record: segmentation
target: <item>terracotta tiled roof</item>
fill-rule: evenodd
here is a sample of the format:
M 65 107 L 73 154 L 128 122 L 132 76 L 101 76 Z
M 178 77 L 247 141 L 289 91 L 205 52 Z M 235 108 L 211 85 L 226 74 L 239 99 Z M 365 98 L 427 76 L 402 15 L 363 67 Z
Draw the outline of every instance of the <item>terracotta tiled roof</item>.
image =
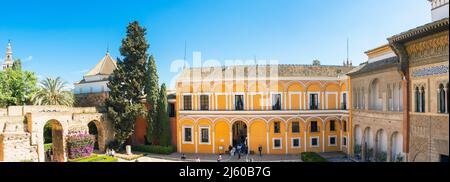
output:
M 117 68 L 116 61 L 108 54 L 110 53 L 106 53 L 106 55 L 100 60 L 96 66 L 84 75 L 85 76 L 104 75 L 109 75 Z
M 396 55 L 395 57 L 392 57 L 377 61 L 369 63 L 362 65 L 359 69 L 355 70 L 352 71 L 347 74 L 350 76 L 355 76 L 360 75 L 365 73 L 369 73 L 376 70 L 379 70 L 392 67 L 397 65 L 399 61 L 399 59 Z

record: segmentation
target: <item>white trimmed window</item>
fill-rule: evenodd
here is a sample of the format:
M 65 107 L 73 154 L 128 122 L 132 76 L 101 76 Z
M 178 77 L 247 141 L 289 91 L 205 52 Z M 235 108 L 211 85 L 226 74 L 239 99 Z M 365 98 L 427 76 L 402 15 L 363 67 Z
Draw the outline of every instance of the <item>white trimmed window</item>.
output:
M 335 136 L 329 136 L 328 145 L 329 146 L 336 146 L 337 144 L 337 137 Z
M 280 138 L 273 138 L 273 149 L 282 149 L 282 139 Z
M 310 137 L 310 147 L 319 147 L 319 137 L 315 136 L 317 137 Z
M 200 110 L 209 110 L 209 95 L 200 95 Z
M 291 141 L 291 148 L 300 148 L 301 144 L 301 141 L 299 137 L 295 138 L 292 138 Z
M 308 106 L 309 110 L 318 110 L 319 108 L 320 100 L 319 102 L 320 96 L 320 92 L 311 92 L 309 93 L 308 94 L 308 98 L 309 96 L 308 102 Z
M 200 139 L 199 143 L 202 144 L 210 144 L 210 128 L 207 126 L 201 126 L 199 127 L 200 135 L 199 139 Z
M 183 106 L 183 110 L 192 110 L 192 95 L 188 94 L 184 95 L 183 96 L 183 103 L 182 101 Z
M 186 144 L 192 144 L 193 142 L 192 135 L 193 137 L 192 131 L 193 133 L 193 127 L 191 126 L 183 126 L 183 143 Z

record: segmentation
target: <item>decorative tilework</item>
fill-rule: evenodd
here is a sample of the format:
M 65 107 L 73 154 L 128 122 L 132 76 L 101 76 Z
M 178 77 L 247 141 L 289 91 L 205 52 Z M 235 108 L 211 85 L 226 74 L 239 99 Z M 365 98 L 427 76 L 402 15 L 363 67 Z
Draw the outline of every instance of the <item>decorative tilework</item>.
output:
M 448 73 L 449 69 L 449 67 L 445 65 L 441 65 L 443 66 L 438 66 L 427 68 L 420 69 L 413 72 L 412 76 L 415 77 L 429 76 L 432 75 L 444 74 Z

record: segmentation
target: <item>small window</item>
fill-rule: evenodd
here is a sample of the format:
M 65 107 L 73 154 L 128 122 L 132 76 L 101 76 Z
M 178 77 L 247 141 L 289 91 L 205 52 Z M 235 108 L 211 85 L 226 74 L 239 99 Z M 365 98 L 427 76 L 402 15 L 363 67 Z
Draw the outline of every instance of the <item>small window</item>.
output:
M 280 122 L 274 122 L 274 133 L 280 133 Z
M 343 137 L 343 146 L 347 146 L 347 137 Z
M 201 133 L 200 139 L 201 139 L 200 143 L 205 144 L 209 144 L 209 128 L 207 127 L 200 127 L 200 135 Z
M 300 138 L 292 138 L 292 148 L 300 148 Z
M 310 132 L 318 132 L 319 131 L 318 128 L 317 121 L 311 121 Z
M 292 122 L 292 133 L 300 133 L 300 126 L 299 122 Z
M 281 149 L 282 148 L 281 143 L 281 139 L 278 138 L 274 138 L 273 141 L 273 149 Z
M 193 142 L 192 141 L 192 127 L 185 127 L 184 130 L 184 142 L 189 143 Z
M 310 104 L 309 106 L 310 110 L 318 110 L 319 108 L 318 98 L 318 94 L 316 93 L 312 94 L 310 94 L 310 101 L 309 105 Z
M 335 120 L 330 120 L 330 131 L 336 131 L 335 124 Z
M 281 94 L 272 94 L 272 110 L 281 110 Z
M 311 147 L 318 147 L 319 145 L 319 137 L 311 137 L 311 145 L 310 143 Z
M 241 111 L 244 110 L 244 96 L 242 95 L 235 95 L 235 110 Z
M 192 96 L 190 95 L 187 95 L 183 96 L 183 106 L 184 106 L 183 110 L 192 110 Z
M 336 146 L 336 137 L 334 136 L 330 136 L 329 139 L 329 146 Z
M 346 132 L 347 132 L 347 125 L 346 121 L 343 121 L 343 131 Z
M 173 103 L 169 103 L 169 110 L 168 108 L 169 112 L 169 117 L 175 117 L 175 104 Z
M 207 95 L 201 95 L 200 98 L 201 110 L 209 110 L 209 96 Z
M 347 110 L 347 94 L 345 93 L 343 93 L 342 98 L 343 99 L 342 102 L 342 108 L 340 109 L 344 110 Z

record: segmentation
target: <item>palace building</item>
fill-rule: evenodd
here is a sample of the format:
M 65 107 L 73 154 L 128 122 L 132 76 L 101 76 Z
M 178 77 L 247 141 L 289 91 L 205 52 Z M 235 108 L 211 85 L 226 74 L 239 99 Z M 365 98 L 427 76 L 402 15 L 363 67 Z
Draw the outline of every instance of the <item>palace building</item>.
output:
M 108 51 L 104 57 L 88 72 L 84 75 L 82 80 L 79 82 L 74 84 L 74 94 L 76 102 L 76 106 L 80 107 L 97 106 L 103 106 L 108 96 L 109 88 L 107 87 L 108 79 L 112 73 L 117 67 L 115 59 L 111 57 Z
M 449 115 L 448 111 L 449 103 L 449 96 L 448 92 L 449 86 L 449 0 L 429 0 L 431 4 L 432 22 L 418 27 L 388 38 L 390 45 L 399 57 L 399 71 L 406 80 L 404 94 L 407 98 L 407 102 L 403 102 L 408 108 L 403 110 L 404 122 L 404 129 L 407 135 L 407 145 L 408 161 L 448 162 L 449 152 Z
M 194 68 L 186 68 L 180 75 L 176 83 L 176 112 L 177 150 L 181 153 L 226 153 L 230 146 L 241 144 L 248 147 L 248 153 L 258 153 L 260 147 L 263 154 L 296 154 L 306 151 L 322 152 L 339 151 L 350 153 L 351 122 L 349 105 L 351 92 L 350 87 L 350 81 L 345 74 L 354 68 L 348 63 L 343 66 L 300 65 L 261 65 Z
M 387 44 L 366 52 L 368 56 L 368 61 L 364 63 L 358 68 L 348 74 L 351 80 L 352 98 L 352 119 L 353 137 L 353 153 L 355 158 L 366 161 L 404 161 L 405 156 L 403 149 L 403 102 L 404 98 L 403 93 L 403 81 L 402 76 L 398 71 L 398 58 L 392 49 Z

